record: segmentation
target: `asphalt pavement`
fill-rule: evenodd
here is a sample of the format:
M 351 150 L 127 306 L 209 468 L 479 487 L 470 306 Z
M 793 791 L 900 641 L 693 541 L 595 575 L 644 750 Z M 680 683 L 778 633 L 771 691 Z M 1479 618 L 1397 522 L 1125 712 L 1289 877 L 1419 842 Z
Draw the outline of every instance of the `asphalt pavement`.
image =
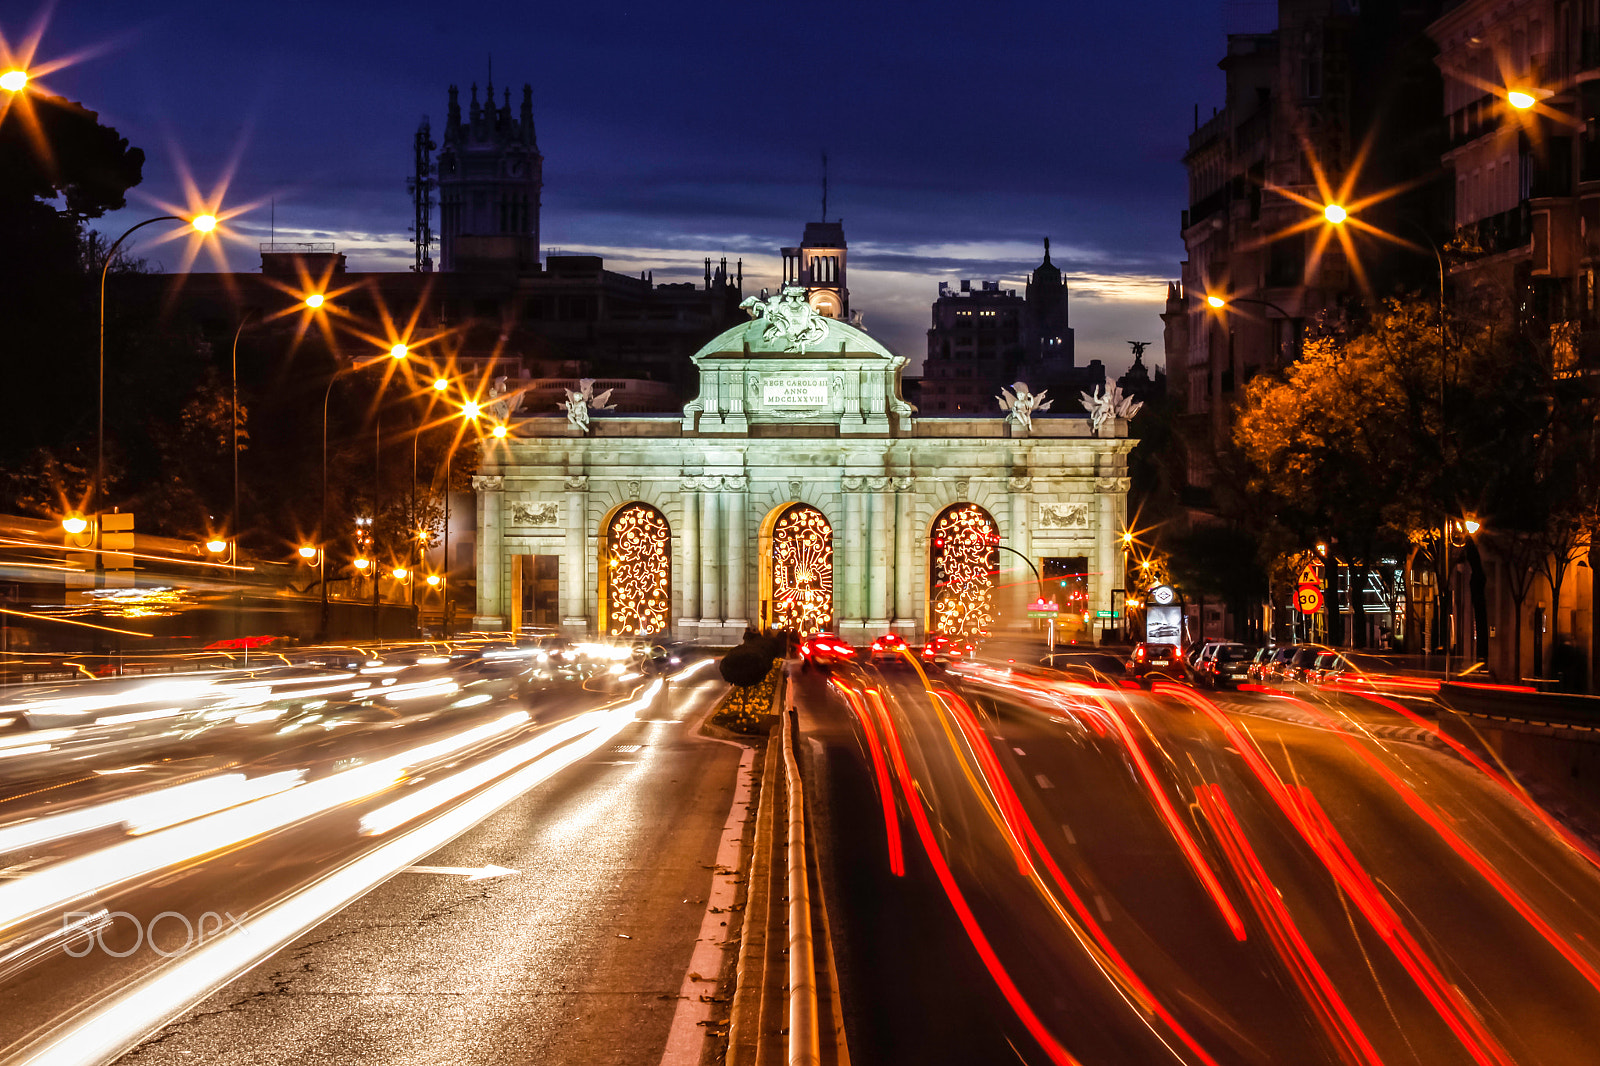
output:
M 1185 686 L 1159 685 L 1154 693 L 1028 678 L 998 665 L 934 677 L 931 693 L 910 667 L 840 670 L 831 687 L 812 677 L 798 691 L 830 810 L 817 827 L 854 1053 L 873 1062 L 1287 1063 L 1591 1063 L 1600 1034 L 1600 881 L 1594 861 L 1519 794 L 1432 737 L 1426 706 L 1413 700 L 1401 711 L 1355 694 L 1249 691 L 1213 698 Z M 905 875 L 893 873 L 897 837 Z
M 178 728 L 170 708 L 154 713 L 168 728 L 119 740 L 100 725 L 153 717 L 134 707 L 150 690 L 80 689 L 32 702 L 39 714 L 91 699 L 83 726 L 18 734 L 0 793 L 0 1062 L 466 1062 L 697 1063 L 726 1007 L 717 1001 L 748 792 L 749 748 L 701 737 L 696 728 L 726 686 L 701 662 L 671 681 L 618 671 L 523 691 L 495 680 L 485 688 L 448 663 L 373 683 L 367 699 L 335 705 L 257 695 L 242 703 L 237 678 L 197 695 Z

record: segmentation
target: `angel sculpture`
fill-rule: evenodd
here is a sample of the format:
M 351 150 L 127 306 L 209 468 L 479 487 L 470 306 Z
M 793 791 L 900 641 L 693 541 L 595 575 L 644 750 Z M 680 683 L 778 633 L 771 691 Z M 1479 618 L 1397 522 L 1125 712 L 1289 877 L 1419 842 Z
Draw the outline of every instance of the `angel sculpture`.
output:
M 1143 403 L 1123 394 L 1120 385 L 1113 385 L 1109 393 L 1105 392 L 1103 386 L 1097 387 L 1094 393 L 1081 392 L 1081 400 L 1090 417 L 1092 432 L 1098 436 L 1104 423 L 1112 417 L 1132 419 L 1142 407 Z
M 1037 394 L 1033 394 L 1025 382 L 1016 381 L 1010 389 L 1002 387 L 1002 394 L 997 397 L 1002 411 L 1008 412 L 1006 419 L 1007 423 L 1016 425 L 1031 431 L 1032 425 L 1031 420 L 1033 412 L 1048 410 L 1054 401 L 1046 399 L 1048 390 L 1042 390 Z
M 613 390 L 608 389 L 597 396 L 593 393 L 594 379 L 584 378 L 579 381 L 578 390 L 566 389 L 567 402 L 556 404 L 560 408 L 566 410 L 569 424 L 578 428 L 580 432 L 587 433 L 590 425 L 590 411 L 615 410 L 615 405 L 607 402 Z
M 525 396 L 523 389 L 511 390 L 507 384 L 507 377 L 503 375 L 494 379 L 488 392 L 485 406 L 491 413 L 499 424 L 506 425 L 510 419 L 522 406 Z

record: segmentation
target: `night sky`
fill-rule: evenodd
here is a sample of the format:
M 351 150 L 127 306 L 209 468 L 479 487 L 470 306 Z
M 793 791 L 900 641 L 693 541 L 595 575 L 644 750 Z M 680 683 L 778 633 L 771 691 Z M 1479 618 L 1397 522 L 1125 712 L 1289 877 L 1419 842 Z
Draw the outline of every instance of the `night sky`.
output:
M 160 0 L 60 0 L 50 14 L 36 60 L 82 57 L 40 81 L 44 88 L 82 102 L 148 152 L 144 184 L 105 229 L 142 218 L 156 201 L 180 202 L 179 161 L 209 190 L 234 167 L 227 203 L 257 205 L 234 221 L 233 267 L 253 270 L 275 198 L 277 240 L 336 240 L 353 270 L 404 269 L 411 263 L 409 176 L 413 132 L 425 114 L 442 130 L 448 84 L 485 83 L 491 54 L 497 95 L 531 82 L 545 178 L 542 230 L 545 249 L 603 254 L 611 270 L 653 270 L 656 281 L 699 279 L 703 256 L 744 257 L 747 292 L 776 283 L 779 245 L 798 243 L 804 222 L 820 217 L 820 153 L 830 156 L 829 218 L 843 218 L 850 247 L 851 301 L 873 333 L 918 365 L 939 280 L 997 278 L 1019 290 L 1045 235 L 1070 282 L 1079 362 L 1102 357 L 1116 373 L 1128 363 L 1127 339 L 1159 341 L 1165 287 L 1182 257 L 1178 212 L 1187 204 L 1181 157 L 1197 103 L 1206 117 L 1221 101 L 1224 34 L 1271 28 L 1276 4 L 1238 0 L 1100 2 L 622 4 L 389 1 L 329 3 Z M 21 39 L 36 15 L 17 0 L 0 23 L 6 41 Z M 175 268 L 175 244 L 135 251 Z

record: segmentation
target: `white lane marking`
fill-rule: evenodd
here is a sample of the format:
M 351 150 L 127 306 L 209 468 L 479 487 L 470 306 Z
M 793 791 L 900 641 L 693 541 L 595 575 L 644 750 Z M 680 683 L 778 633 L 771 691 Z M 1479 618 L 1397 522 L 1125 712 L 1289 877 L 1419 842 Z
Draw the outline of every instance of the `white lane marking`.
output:
M 1096 894 L 1095 898 L 1096 906 L 1102 920 L 1109 922 L 1112 918 L 1103 896 Z
M 1036 774 L 1036 780 L 1041 788 L 1053 788 L 1053 785 L 1046 775 L 1042 774 Z
M 405 868 L 403 872 L 412 873 L 466 876 L 468 882 L 517 874 L 521 871 L 492 864 L 487 864 L 481 867 L 474 868 L 412 865 Z
M 1013 746 L 1013 749 L 1016 754 L 1025 756 L 1026 752 L 1022 748 Z
M 738 890 L 734 878 L 740 871 L 738 866 L 744 828 L 751 797 L 750 781 L 755 748 L 744 747 L 736 777 L 737 784 L 715 860 L 716 865 L 701 927 L 683 980 L 668 1037 L 660 1062 L 662 1066 L 696 1066 L 701 1059 L 708 1028 L 703 1023 L 711 1018 L 713 1004 L 700 1000 L 701 988 L 691 974 L 720 975 L 723 962 L 723 945 L 733 931 L 728 908 L 735 900 Z
M 1061 828 L 1067 840 L 1071 844 L 1076 845 L 1077 843 L 1075 836 L 1070 826 L 1062 823 Z

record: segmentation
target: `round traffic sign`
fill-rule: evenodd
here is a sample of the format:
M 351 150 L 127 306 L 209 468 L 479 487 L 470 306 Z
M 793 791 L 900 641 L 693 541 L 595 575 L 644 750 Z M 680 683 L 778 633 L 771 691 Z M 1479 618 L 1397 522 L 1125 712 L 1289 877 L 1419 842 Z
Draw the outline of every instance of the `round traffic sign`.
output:
M 1171 586 L 1159 585 L 1151 589 L 1149 594 L 1151 599 L 1159 605 L 1170 605 L 1176 598 L 1175 590 Z
M 1324 600 L 1321 588 L 1313 584 L 1303 584 L 1297 588 L 1297 609 L 1304 614 L 1314 614 L 1322 609 Z

